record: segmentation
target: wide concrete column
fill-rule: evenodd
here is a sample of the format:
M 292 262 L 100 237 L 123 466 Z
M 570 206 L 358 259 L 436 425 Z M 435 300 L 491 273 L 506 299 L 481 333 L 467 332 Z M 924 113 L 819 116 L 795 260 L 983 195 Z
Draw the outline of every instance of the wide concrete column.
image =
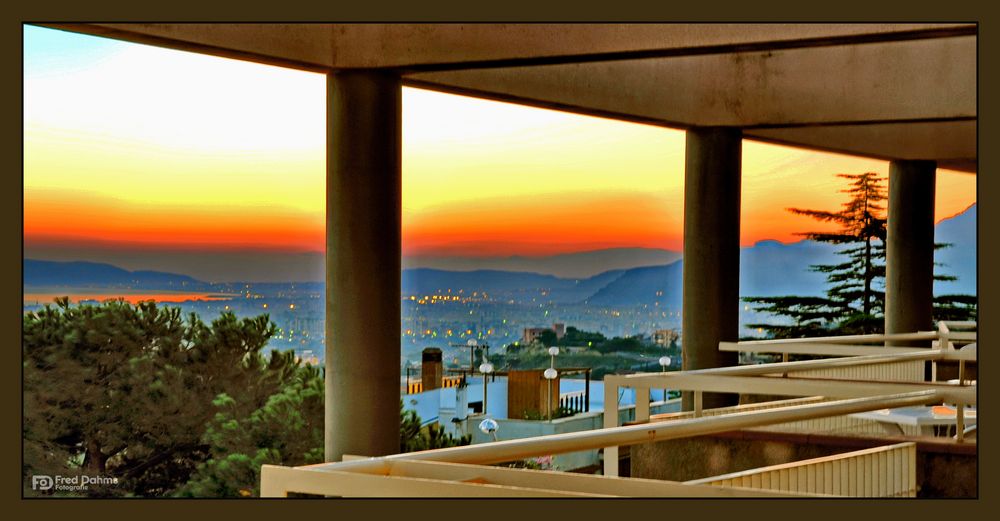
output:
M 684 219 L 682 341 L 683 369 L 688 370 L 737 365 L 738 353 L 718 351 L 719 341 L 738 341 L 739 299 L 740 212 L 741 176 L 741 131 L 735 128 L 708 127 L 688 129 L 686 140 Z M 736 404 L 739 395 L 706 393 L 703 399 L 703 407 L 708 408 Z M 685 411 L 693 408 L 692 393 L 683 393 L 682 405 Z
M 886 255 L 886 271 L 885 333 L 898 333 L 932 329 L 934 245 L 934 222 L 936 165 L 934 161 L 905 160 L 891 162 L 889 174 L 889 186 Z M 914 345 L 911 343 L 896 343 L 895 345 Z
M 325 412 L 325 460 L 338 462 L 344 454 L 375 456 L 399 452 L 400 347 L 401 193 L 401 83 L 398 75 L 376 71 L 344 71 L 327 75 L 327 189 Z

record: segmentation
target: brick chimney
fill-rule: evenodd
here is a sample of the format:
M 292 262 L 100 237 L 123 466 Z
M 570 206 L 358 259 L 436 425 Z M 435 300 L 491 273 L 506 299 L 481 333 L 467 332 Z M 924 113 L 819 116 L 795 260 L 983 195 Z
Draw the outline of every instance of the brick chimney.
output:
M 425 348 L 422 353 L 421 379 L 423 391 L 427 391 L 439 388 L 441 385 L 443 375 L 442 352 L 440 348 Z

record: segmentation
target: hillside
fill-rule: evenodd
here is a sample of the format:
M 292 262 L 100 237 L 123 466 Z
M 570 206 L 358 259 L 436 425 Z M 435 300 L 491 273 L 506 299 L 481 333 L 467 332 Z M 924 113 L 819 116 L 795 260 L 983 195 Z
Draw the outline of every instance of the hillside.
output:
M 180 287 L 194 289 L 208 287 L 207 283 L 182 274 L 154 271 L 128 271 L 109 264 L 79 261 L 64 262 L 24 259 L 23 264 L 23 281 L 25 287 L 36 286 L 75 286 L 79 287 L 102 286 L 119 286 L 126 285 L 151 289 L 176 289 Z
M 606 249 L 535 257 L 517 256 L 483 258 L 479 257 L 454 257 L 408 256 L 403 258 L 403 266 L 408 269 L 429 268 L 450 271 L 462 271 L 491 270 L 513 272 L 525 272 L 552 275 L 562 278 L 577 279 L 586 279 L 611 271 L 623 270 L 642 266 L 665 265 L 680 259 L 682 253 L 668 250 L 649 248 L 610 248 Z
M 460 271 L 428 268 L 403 269 L 401 276 L 403 294 L 430 294 L 438 291 L 467 292 L 482 291 L 499 295 L 535 297 L 545 291 L 547 300 L 559 303 L 588 303 L 603 306 L 643 304 L 665 306 L 676 309 L 681 306 L 682 260 L 669 263 L 619 269 L 607 269 L 585 278 L 563 277 L 535 272 L 482 269 Z M 825 276 L 809 270 L 809 265 L 834 263 L 839 260 L 836 253 L 841 247 L 806 240 L 788 244 L 767 240 L 741 249 L 740 296 L 821 295 L 825 289 Z M 154 289 L 208 289 L 213 286 L 189 276 L 161 271 L 128 271 L 109 264 L 90 262 L 62 262 L 25 259 L 24 264 L 24 286 L 100 286 L 129 285 Z M 936 251 L 937 273 L 959 276 L 956 282 L 935 282 L 935 294 L 976 294 L 976 205 L 962 213 L 943 221 L 936 226 L 936 241 L 954 246 Z M 562 257 L 572 259 L 573 269 L 593 269 L 600 262 L 620 263 L 631 248 L 580 253 Z M 636 249 L 643 251 L 638 260 L 650 257 L 674 258 L 676 251 Z M 314 290 L 321 290 L 322 282 L 307 284 Z M 561 256 L 552 256 L 546 262 Z
M 934 281 L 934 293 L 939 295 L 950 294 L 977 294 L 977 243 L 976 238 L 977 208 L 975 204 L 961 213 L 948 219 L 942 220 L 936 227 L 935 242 L 952 244 L 952 246 L 935 251 L 935 262 L 941 264 L 935 268 L 935 272 L 956 275 L 960 278 L 956 281 Z

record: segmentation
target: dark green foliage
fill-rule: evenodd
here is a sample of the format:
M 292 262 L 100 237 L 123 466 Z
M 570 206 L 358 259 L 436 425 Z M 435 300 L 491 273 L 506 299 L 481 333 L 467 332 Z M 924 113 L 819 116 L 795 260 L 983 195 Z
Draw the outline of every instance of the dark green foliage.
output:
M 827 335 L 836 329 L 842 332 L 873 332 L 879 328 L 876 317 L 884 310 L 884 291 L 880 290 L 877 283 L 884 280 L 885 232 L 884 202 L 886 198 L 884 182 L 876 173 L 869 172 L 861 174 L 837 174 L 851 183 L 843 192 L 850 196 L 840 212 L 834 212 L 789 208 L 790 212 L 811 217 L 822 222 L 831 222 L 840 226 L 840 232 L 807 232 L 799 234 L 811 240 L 850 246 L 838 252 L 846 259 L 838 264 L 810 266 L 812 270 L 826 274 L 828 286 L 825 297 L 782 296 L 778 297 L 744 297 L 745 301 L 754 304 L 754 310 L 791 318 L 791 324 L 751 324 L 747 327 L 763 329 L 772 337 L 802 337 Z
M 548 420 L 548 412 L 546 411 L 527 410 L 522 413 L 522 419 L 527 420 Z M 561 406 L 552 410 L 552 419 L 556 419 L 573 416 L 577 413 L 569 408 Z
M 30 475 L 86 475 L 119 478 L 118 486 L 96 486 L 75 495 L 116 496 L 249 497 L 259 495 L 259 471 L 262 464 L 294 466 L 323 462 L 324 401 L 323 378 L 319 369 L 299 364 L 291 351 L 261 354 L 275 328 L 266 316 L 240 320 L 226 312 L 208 326 L 193 314 L 183 320 L 177 308 L 160 308 L 150 301 L 133 306 L 120 300 L 97 305 L 71 306 L 66 298 L 24 317 L 23 352 L 24 378 L 24 468 L 25 495 L 38 494 L 30 488 Z M 434 425 L 421 428 L 415 412 L 401 413 L 401 450 L 410 451 L 469 444 L 470 437 L 455 439 Z
M 977 306 L 978 300 L 975 296 L 967 295 L 942 295 L 934 298 L 934 310 L 935 320 L 956 321 L 977 321 Z
M 557 344 L 557 336 L 554 330 L 544 330 L 538 337 L 538 339 L 544 346 L 549 347 Z
M 808 232 L 800 234 L 811 240 L 849 246 L 838 252 L 845 260 L 836 264 L 810 266 L 811 270 L 826 274 L 828 286 L 825 297 L 784 296 L 774 297 L 743 297 L 744 301 L 751 303 L 756 311 L 789 318 L 789 324 L 747 324 L 748 328 L 761 329 L 771 338 L 791 338 L 846 334 L 880 333 L 884 331 L 885 294 L 884 290 L 886 222 L 884 202 L 887 198 L 883 180 L 874 172 L 859 174 L 837 174 L 850 182 L 849 188 L 841 191 L 849 195 L 840 212 L 832 212 L 789 208 L 791 212 L 840 225 L 839 232 Z M 975 296 L 957 296 L 957 300 L 952 297 L 935 298 L 935 320 L 968 320 L 975 316 Z M 935 280 L 956 280 L 953 276 L 935 275 Z M 935 248 L 948 247 L 938 243 Z
M 206 430 L 203 441 L 210 446 L 210 459 L 200 465 L 188 483 L 181 488 L 177 495 L 189 497 L 207 497 L 258 496 L 261 464 L 296 466 L 323 462 L 324 406 L 323 381 L 319 369 L 304 365 L 276 392 L 268 397 L 255 409 L 251 410 L 246 402 L 241 402 L 226 394 L 220 394 L 213 402 L 216 413 Z M 273 356 L 288 356 L 284 352 Z
M 643 350 L 644 344 L 639 339 L 632 337 L 625 338 L 615 337 L 594 346 L 595 350 L 602 353 L 623 352 L 639 352 Z
M 24 475 L 43 473 L 70 475 L 81 474 L 119 478 L 119 486 L 90 488 L 89 494 L 161 496 L 173 493 L 212 452 L 202 434 L 216 413 L 211 402 L 221 394 L 239 397 L 238 406 L 252 411 L 281 388 L 297 369 L 291 354 L 273 356 L 266 360 L 260 353 L 275 329 L 266 316 L 240 320 L 228 312 L 207 326 L 192 314 L 185 321 L 177 308 L 159 308 L 150 301 L 133 306 L 120 300 L 97 305 L 70 306 L 67 299 L 60 299 L 56 306 L 25 314 L 23 334 L 24 397 Z
M 438 425 L 434 423 L 421 427 L 422 420 L 415 411 L 404 411 L 402 402 L 400 402 L 401 423 L 400 428 L 400 452 L 402 453 L 465 445 L 471 444 L 471 435 L 467 435 L 457 438 L 447 433 Z
M 606 374 L 620 374 L 641 371 L 661 371 L 658 361 L 659 357 L 666 355 L 680 361 L 680 348 L 676 341 L 665 347 L 634 337 L 625 338 L 617 337 L 609 339 L 599 333 L 583 331 L 568 326 L 565 336 L 557 344 L 563 348 L 555 360 L 557 368 L 592 368 L 591 379 L 601 381 Z M 538 342 L 530 345 L 520 345 L 510 344 L 503 349 L 502 353 L 491 355 L 491 360 L 496 367 L 509 370 L 543 369 L 549 367 L 551 360 L 546 347 Z
M 558 346 L 590 346 L 602 344 L 606 339 L 604 335 L 598 332 L 593 332 L 583 331 L 571 326 L 566 328 L 563 338 L 558 341 Z
M 759 328 L 767 331 L 776 338 L 783 338 L 821 336 L 827 332 L 826 325 L 837 318 L 838 313 L 830 307 L 828 299 L 819 297 L 780 296 L 782 297 L 747 297 L 742 300 L 755 304 L 754 309 L 761 312 L 791 317 L 793 323 L 789 325 L 757 324 L 748 324 L 747 328 Z
M 849 260 L 835 265 L 818 265 L 811 267 L 816 271 L 827 274 L 828 288 L 827 293 L 831 307 L 839 310 L 842 315 L 851 315 L 857 312 L 864 315 L 876 314 L 874 309 L 884 302 L 884 292 L 880 299 L 872 285 L 878 279 L 884 280 L 886 225 L 884 202 L 887 198 L 883 179 L 872 171 L 860 174 L 837 174 L 850 182 L 850 187 L 842 191 L 850 196 L 840 212 L 831 212 L 790 208 L 791 213 L 809 216 L 820 221 L 838 224 L 841 228 L 840 233 L 818 232 L 808 232 L 800 234 L 811 240 L 836 244 L 857 245 L 840 251 Z

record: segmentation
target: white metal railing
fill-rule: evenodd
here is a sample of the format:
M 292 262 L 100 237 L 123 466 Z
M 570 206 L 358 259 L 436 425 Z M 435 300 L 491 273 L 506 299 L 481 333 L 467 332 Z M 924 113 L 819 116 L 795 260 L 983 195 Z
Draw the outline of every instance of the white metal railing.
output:
M 848 415 L 843 416 L 835 416 L 757 427 L 758 430 L 767 430 L 781 432 L 798 432 L 838 434 L 848 433 L 855 434 L 883 435 L 886 429 L 878 421 L 858 418 Z M 810 397 L 742 404 L 733 406 L 705 409 L 700 412 L 702 417 L 713 416 L 758 410 L 769 409 L 809 403 L 817 403 L 832 400 L 826 397 L 814 396 Z M 650 415 L 650 421 L 668 421 L 695 417 L 695 411 L 654 414 Z M 901 426 L 898 428 L 908 434 L 916 435 L 920 433 L 919 427 Z
M 712 490 L 676 488 L 696 486 L 658 480 L 656 487 L 641 480 L 617 478 L 617 447 L 651 442 L 891 408 L 946 403 L 957 404 L 958 433 L 964 433 L 963 407 L 976 404 L 976 386 L 916 381 L 858 381 L 798 376 L 814 370 L 849 369 L 872 365 L 943 360 L 975 361 L 975 351 L 878 347 L 876 352 L 860 351 L 874 348 L 835 342 L 809 342 L 810 348 L 830 346 L 853 349 L 856 353 L 830 353 L 836 358 L 687 371 L 604 377 L 605 404 L 615 404 L 620 387 L 633 387 L 641 397 L 651 389 L 669 388 L 695 392 L 695 412 L 688 418 L 650 423 L 650 404 L 640 399 L 635 406 L 636 425 L 619 426 L 618 415 L 605 412 L 603 429 L 504 441 L 293 468 L 266 465 L 261 468 L 261 494 L 267 496 L 282 496 L 290 492 L 317 493 L 327 495 L 386 495 L 395 490 L 400 495 L 581 495 L 604 491 L 611 495 L 705 495 L 757 495 L 765 491 L 728 487 Z M 555 477 L 539 480 L 537 472 L 523 469 L 496 469 L 485 465 L 533 457 L 596 449 L 604 447 L 604 476 L 588 476 L 587 486 Z M 823 399 L 735 410 L 729 414 L 708 414 L 700 406 L 702 392 L 752 393 Z M 754 349 L 792 348 L 789 342 L 775 342 L 768 346 L 758 342 L 749 345 Z M 469 473 L 485 476 L 480 481 L 456 479 Z M 880 341 L 867 335 L 865 341 Z
M 261 497 L 284 497 L 290 492 L 328 496 L 359 497 L 653 497 L 779 497 L 807 496 L 811 494 L 692 484 L 669 481 L 642 479 L 630 479 L 553 471 L 519 469 L 427 461 L 395 460 L 377 468 L 348 471 L 299 467 L 294 468 L 266 465 L 262 466 Z
M 464 446 L 293 468 L 265 465 L 261 467 L 261 496 L 286 496 L 289 492 L 316 493 L 339 496 L 422 495 L 476 496 L 481 495 L 575 495 L 559 489 L 526 487 L 508 490 L 490 488 L 470 489 L 467 481 L 443 480 L 430 484 L 426 478 L 399 477 L 392 481 L 391 468 L 398 462 L 428 462 L 483 465 L 538 456 L 593 449 L 608 445 L 626 445 L 724 432 L 745 427 L 887 408 L 937 403 L 941 398 L 935 389 L 894 395 L 850 399 L 704 418 L 619 427 Z M 730 489 L 719 495 L 758 495 L 753 492 Z M 627 483 L 617 485 L 621 491 L 632 491 Z M 373 475 L 377 479 L 364 478 Z M 554 480 L 549 486 L 558 484 Z
M 968 382 L 966 375 L 966 362 L 976 362 L 977 321 L 939 321 L 937 331 L 894 334 L 851 335 L 794 339 L 779 339 L 720 343 L 720 350 L 781 353 L 785 362 L 790 354 L 804 354 L 834 356 L 855 356 L 860 362 L 864 356 L 890 353 L 897 354 L 928 352 L 926 348 L 852 345 L 862 343 L 887 343 L 891 341 L 918 340 L 936 340 L 934 356 L 927 358 L 931 363 L 931 381 L 937 381 L 937 363 L 942 360 L 958 362 L 959 384 L 964 385 Z M 800 372 L 800 376 L 863 380 L 898 381 L 923 381 L 923 365 L 915 360 L 921 359 L 917 354 L 911 363 L 904 356 L 900 356 L 897 363 L 890 364 L 864 365 L 853 370 L 832 366 L 826 369 Z M 963 425 L 964 410 L 959 410 L 959 426 Z M 956 351 L 956 344 L 967 346 Z M 965 435 L 960 432 L 957 436 L 961 440 Z
M 955 342 L 964 343 L 976 342 L 977 336 L 977 323 L 970 321 L 940 321 L 938 324 L 938 336 L 939 346 L 943 349 L 955 349 Z
M 632 387 L 639 396 L 651 389 L 665 388 L 693 391 L 694 417 L 702 415 L 702 397 L 704 392 L 722 392 L 806 397 L 811 396 L 841 397 L 885 395 L 930 388 L 938 389 L 944 402 L 956 405 L 958 440 L 964 437 L 964 407 L 975 404 L 975 386 L 965 386 L 964 362 L 976 360 L 976 350 L 932 349 L 858 345 L 857 342 L 876 343 L 901 340 L 934 340 L 940 332 L 919 332 L 887 335 L 857 335 L 800 339 L 765 340 L 742 342 L 720 342 L 720 351 L 780 352 L 785 355 L 783 362 L 676 372 L 605 377 L 605 400 L 620 387 Z M 961 375 L 957 386 L 923 381 L 922 361 L 959 360 Z M 604 474 L 617 475 L 617 447 L 605 447 Z M 787 362 L 788 354 L 826 355 L 838 358 Z M 636 422 L 649 421 L 648 409 L 637 405 Z M 902 366 L 901 370 L 889 378 L 885 370 L 871 368 L 886 365 Z M 613 419 L 605 416 L 605 428 L 614 427 Z
M 916 444 L 911 442 L 896 444 L 737 472 L 684 482 L 689 484 L 724 486 L 736 486 L 754 489 L 858 497 L 915 497 L 917 492 L 916 471 Z

